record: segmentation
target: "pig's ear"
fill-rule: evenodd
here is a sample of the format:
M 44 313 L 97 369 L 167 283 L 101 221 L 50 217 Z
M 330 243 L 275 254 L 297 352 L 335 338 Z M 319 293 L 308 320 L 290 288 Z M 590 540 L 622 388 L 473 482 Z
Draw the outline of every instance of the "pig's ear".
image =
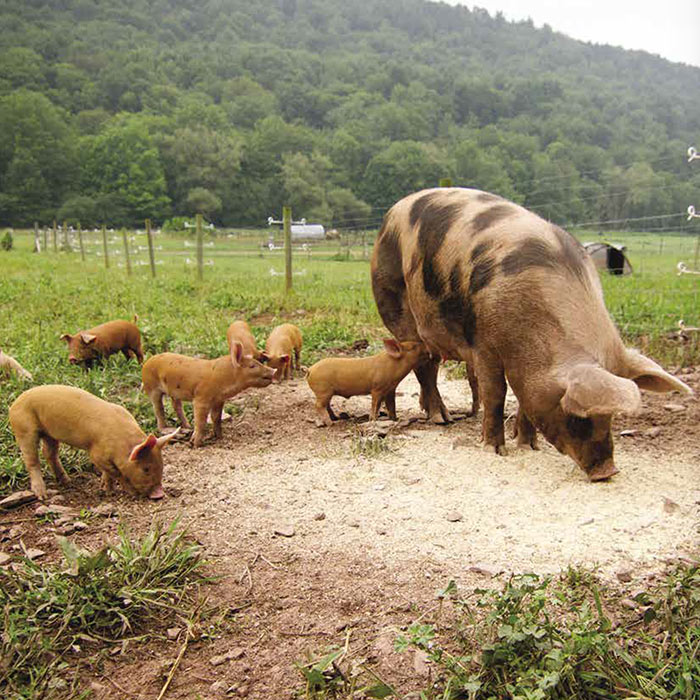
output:
M 386 352 L 393 358 L 398 359 L 402 356 L 402 350 L 401 346 L 398 341 L 393 338 L 384 338 L 383 341 Z
M 60 336 L 60 340 L 62 340 L 68 343 L 70 343 L 72 339 L 72 337 L 70 334 L 66 333 L 65 333 Z
M 89 344 L 96 340 L 97 336 L 87 333 L 81 333 L 80 336 L 84 344 Z
M 133 448 L 128 461 L 137 461 L 153 449 L 158 444 L 158 440 L 153 434 L 149 434 L 144 441 Z
M 180 433 L 181 429 L 179 426 L 175 431 L 172 432 L 157 439 L 156 445 L 161 448 L 176 437 Z
M 654 361 L 633 349 L 627 349 L 627 371 L 624 373 L 642 389 L 657 392 L 665 392 L 678 391 L 688 394 L 693 394 L 692 389 L 683 382 L 665 371 Z
M 234 341 L 231 346 L 230 350 L 231 360 L 234 367 L 240 367 L 243 357 L 244 353 L 243 344 L 239 341 Z
M 571 369 L 567 377 L 566 391 L 560 402 L 562 408 L 565 413 L 581 417 L 587 417 L 595 415 L 611 415 L 619 413 L 625 413 L 629 414 L 638 412 L 641 406 L 641 397 L 637 385 L 631 380 L 616 376 L 599 366 L 590 364 L 580 364 Z
M 287 363 L 288 365 L 291 360 L 291 356 L 288 354 L 284 354 L 280 356 L 281 361 L 286 365 Z

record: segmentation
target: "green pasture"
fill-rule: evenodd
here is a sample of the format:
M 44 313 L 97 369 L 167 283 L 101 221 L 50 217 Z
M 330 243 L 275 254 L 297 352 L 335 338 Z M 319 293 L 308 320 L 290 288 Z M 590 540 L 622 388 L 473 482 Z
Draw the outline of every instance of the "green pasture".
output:
M 170 351 L 214 357 L 226 353 L 225 330 L 233 319 L 247 318 L 260 345 L 274 325 L 289 319 L 301 327 L 304 337 L 303 361 L 307 364 L 365 337 L 377 347 L 384 332 L 371 292 L 366 251 L 371 251 L 372 235 L 367 234 L 365 248 L 359 235 L 309 245 L 294 242 L 294 292 L 285 295 L 283 250 L 262 249 L 269 239 L 269 231 L 239 231 L 229 235 L 205 238 L 203 281 L 198 281 L 194 237 L 156 236 L 156 278 L 151 278 L 145 234 L 128 233 L 132 274 L 127 276 L 121 232 L 109 233 L 110 267 L 105 269 L 101 233 L 84 233 L 85 263 L 78 251 L 53 253 L 50 236 L 48 251 L 33 254 L 33 234 L 16 233 L 13 251 L 0 251 L 0 348 L 16 357 L 34 376 L 34 384 L 68 383 L 125 405 L 147 430 L 156 427 L 149 402 L 139 390 L 140 367 L 118 355 L 88 372 L 68 364 L 66 346 L 58 338 L 63 333 L 88 328 L 106 320 L 138 316 L 146 354 Z M 675 274 L 679 260 L 692 268 L 696 238 L 683 236 L 610 233 L 603 239 L 626 244 L 635 273 L 627 277 L 602 276 L 607 304 L 626 340 L 639 346 L 667 366 L 698 362 L 698 342 L 678 343 L 667 339 L 682 318 L 688 326 L 700 326 L 698 295 L 700 276 Z M 7 423 L 7 406 L 29 385 L 9 378 L 0 385 L 0 493 L 25 482 L 25 473 Z M 87 462 L 84 454 L 76 453 L 65 459 L 68 467 L 81 467 Z M 281 246 L 281 237 L 276 233 L 275 244 Z

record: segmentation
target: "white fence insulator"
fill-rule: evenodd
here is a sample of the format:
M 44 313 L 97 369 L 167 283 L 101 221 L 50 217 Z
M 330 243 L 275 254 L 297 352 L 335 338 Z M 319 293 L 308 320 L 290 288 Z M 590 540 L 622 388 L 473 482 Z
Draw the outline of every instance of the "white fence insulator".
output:
M 690 146 L 687 151 L 688 158 L 688 162 L 690 162 L 696 159 L 700 159 L 700 155 L 697 150 L 694 146 Z
M 694 218 L 700 218 L 700 214 L 697 214 L 693 205 L 689 205 L 687 209 L 687 213 L 688 215 L 687 220 L 689 221 L 693 219 Z
M 690 269 L 686 266 L 684 262 L 678 262 L 677 267 L 677 275 L 680 276 L 684 274 L 689 274 L 700 275 L 700 271 Z

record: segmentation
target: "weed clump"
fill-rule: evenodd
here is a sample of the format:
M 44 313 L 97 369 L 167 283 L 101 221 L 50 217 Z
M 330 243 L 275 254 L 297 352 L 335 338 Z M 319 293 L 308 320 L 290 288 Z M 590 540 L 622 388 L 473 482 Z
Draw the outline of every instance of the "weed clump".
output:
M 59 539 L 63 555 L 62 565 L 44 568 L 28 560 L 18 569 L 0 569 L 0 605 L 3 611 L 2 630 L 0 637 L 0 696 L 5 697 L 43 697 L 47 690 L 56 689 L 57 678 L 65 689 L 71 684 L 63 676 L 67 671 L 66 655 L 78 653 L 94 645 L 116 642 L 147 627 L 150 634 L 162 628 L 166 621 L 178 614 L 186 616 L 194 609 L 194 589 L 205 581 L 201 548 L 187 540 L 183 533 L 175 533 L 177 520 L 170 527 L 157 524 L 140 540 L 133 540 L 121 529 L 118 542 L 93 552 L 80 549 L 67 539 Z M 75 687 L 77 677 L 70 681 Z

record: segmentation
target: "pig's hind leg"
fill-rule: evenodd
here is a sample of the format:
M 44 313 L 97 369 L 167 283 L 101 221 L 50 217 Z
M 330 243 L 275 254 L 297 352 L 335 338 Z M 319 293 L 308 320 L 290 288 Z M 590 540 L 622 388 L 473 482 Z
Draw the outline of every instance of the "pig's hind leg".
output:
M 428 420 L 434 423 L 442 424 L 452 422 L 452 418 L 441 397 L 437 387 L 437 380 L 439 365 L 439 358 L 431 360 L 416 368 L 414 372 L 421 386 L 420 401 L 420 407 L 426 412 Z
M 223 402 L 212 405 L 209 414 L 210 419 L 212 423 L 213 427 L 214 434 L 217 439 L 222 437 L 222 415 L 224 403 Z
M 315 406 L 317 415 L 316 422 L 317 427 L 331 426 L 336 417 L 331 408 L 330 403 L 332 396 L 317 396 Z
M 207 418 L 210 413 L 210 407 L 207 403 L 195 400 L 193 404 L 194 414 L 194 431 L 192 436 L 192 440 L 194 447 L 199 447 L 203 442 L 207 427 Z M 220 419 L 221 407 L 219 407 L 219 421 Z
M 158 388 L 155 388 L 148 392 L 149 397 L 152 403 L 159 431 L 162 431 L 166 429 L 167 425 L 163 404 L 163 397 L 164 393 Z
M 384 401 L 387 411 L 390 420 L 395 421 L 397 420 L 395 400 L 395 390 L 393 390 L 388 393 L 384 396 Z
M 171 396 L 171 402 L 174 410 L 183 429 L 191 429 L 191 425 L 186 415 L 183 410 L 182 401 Z
M 15 430 L 16 439 L 30 479 L 30 488 L 39 500 L 44 500 L 48 497 L 46 486 L 41 473 L 41 466 L 38 454 L 39 440 L 39 436 L 36 432 L 31 432 L 21 435 Z
M 59 455 L 59 442 L 48 436 L 42 436 L 42 443 L 43 453 L 47 461 L 51 466 L 58 482 L 63 485 L 69 484 L 70 480 L 66 472 L 61 463 Z

